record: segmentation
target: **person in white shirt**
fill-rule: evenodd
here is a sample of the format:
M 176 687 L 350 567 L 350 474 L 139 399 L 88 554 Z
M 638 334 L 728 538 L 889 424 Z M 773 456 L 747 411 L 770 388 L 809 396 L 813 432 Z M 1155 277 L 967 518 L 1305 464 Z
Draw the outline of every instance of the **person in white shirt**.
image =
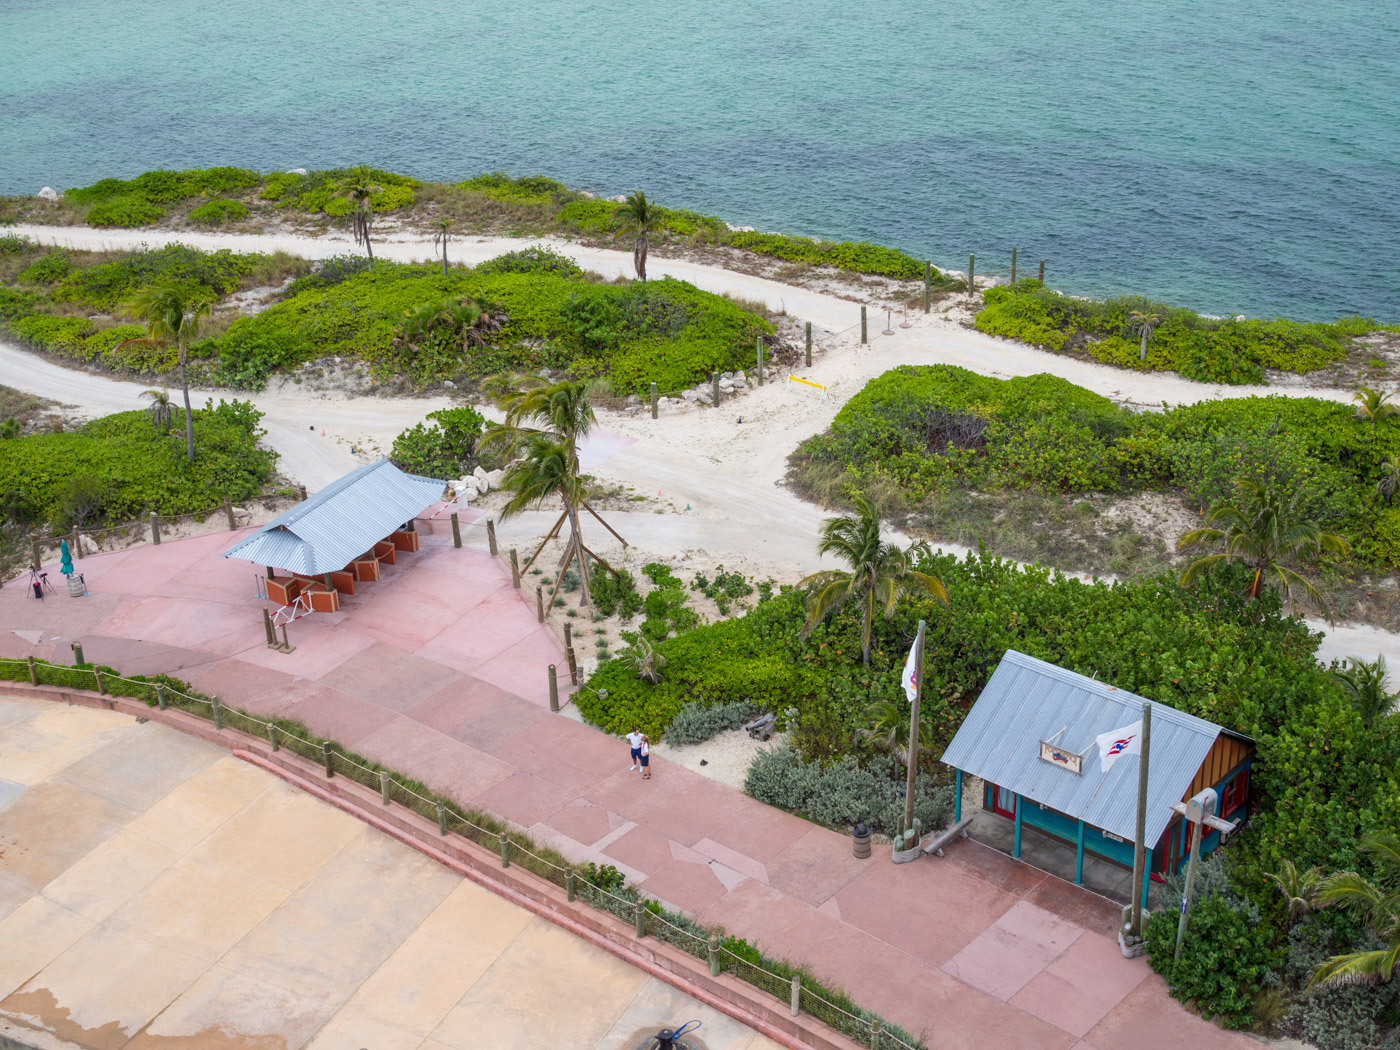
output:
M 642 752 L 641 749 L 643 741 L 645 737 L 640 731 L 634 728 L 634 730 L 627 734 L 626 738 L 629 744 L 631 761 L 630 771 L 636 771 L 639 767 L 639 763 Z

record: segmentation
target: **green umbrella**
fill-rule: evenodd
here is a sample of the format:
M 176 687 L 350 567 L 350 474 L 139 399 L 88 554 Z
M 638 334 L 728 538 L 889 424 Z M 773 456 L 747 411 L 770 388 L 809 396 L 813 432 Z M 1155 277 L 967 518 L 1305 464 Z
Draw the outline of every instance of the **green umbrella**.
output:
M 60 572 L 66 576 L 73 573 L 74 569 L 71 552 L 66 539 L 61 541 L 60 548 L 61 559 Z

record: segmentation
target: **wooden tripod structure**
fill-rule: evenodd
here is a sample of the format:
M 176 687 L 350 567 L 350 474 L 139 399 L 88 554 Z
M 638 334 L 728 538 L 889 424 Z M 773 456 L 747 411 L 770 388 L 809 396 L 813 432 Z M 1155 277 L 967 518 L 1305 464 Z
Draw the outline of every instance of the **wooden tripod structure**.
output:
M 608 562 L 584 545 L 580 534 L 575 542 L 568 545 L 565 556 L 559 568 L 545 609 L 552 608 L 565 572 L 577 556 L 582 560 L 581 552 L 596 561 L 616 577 L 617 571 Z M 556 538 L 562 526 L 570 516 L 566 508 L 522 568 L 522 575 L 528 571 L 550 541 Z M 584 500 L 580 505 L 611 533 L 626 548 L 628 543 Z M 586 580 L 588 569 L 581 561 L 579 568 L 580 576 Z M 585 593 L 587 604 L 592 607 L 591 594 L 585 582 Z

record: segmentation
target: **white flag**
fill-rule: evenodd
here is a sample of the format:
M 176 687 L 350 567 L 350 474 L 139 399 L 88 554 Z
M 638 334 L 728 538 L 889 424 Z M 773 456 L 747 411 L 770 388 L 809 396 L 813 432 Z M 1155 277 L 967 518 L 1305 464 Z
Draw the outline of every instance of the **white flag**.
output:
M 1098 735 L 1096 739 L 1101 758 L 1102 773 L 1108 773 L 1121 755 L 1141 755 L 1141 738 L 1143 727 L 1142 720 L 1133 724 Z
M 916 659 L 918 642 L 916 640 L 909 653 L 901 679 L 908 701 L 912 704 L 916 696 L 918 687 L 916 669 Z

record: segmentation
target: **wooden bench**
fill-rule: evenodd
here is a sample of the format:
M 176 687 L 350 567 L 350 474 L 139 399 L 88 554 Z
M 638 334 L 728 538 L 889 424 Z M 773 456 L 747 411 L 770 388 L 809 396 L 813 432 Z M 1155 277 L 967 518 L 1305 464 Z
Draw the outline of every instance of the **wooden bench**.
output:
M 347 569 L 330 572 L 332 587 L 336 592 L 351 595 L 356 593 L 355 584 L 356 578 L 352 568 L 347 567 Z
M 372 582 L 380 580 L 379 560 L 370 553 L 353 561 L 350 568 L 358 582 Z
M 973 817 L 967 817 L 955 823 L 937 836 L 930 839 L 920 847 L 924 855 L 935 854 L 940 857 L 944 855 L 944 847 L 960 836 L 967 837 L 967 829 L 973 822 Z
M 294 577 L 286 577 L 278 579 L 269 578 L 266 582 L 266 590 L 268 599 L 278 605 L 285 606 L 292 604 L 301 593 L 303 585 L 303 581 Z
M 299 575 L 298 579 L 303 581 L 302 593 L 309 598 L 312 611 L 324 613 L 331 612 L 338 612 L 340 607 L 338 591 L 329 587 L 320 579 Z
M 378 541 L 374 546 L 373 553 L 380 563 L 396 564 L 396 547 L 391 541 Z
M 417 552 L 419 548 L 419 537 L 416 531 L 397 530 L 391 535 L 390 539 L 395 548 L 407 552 Z

